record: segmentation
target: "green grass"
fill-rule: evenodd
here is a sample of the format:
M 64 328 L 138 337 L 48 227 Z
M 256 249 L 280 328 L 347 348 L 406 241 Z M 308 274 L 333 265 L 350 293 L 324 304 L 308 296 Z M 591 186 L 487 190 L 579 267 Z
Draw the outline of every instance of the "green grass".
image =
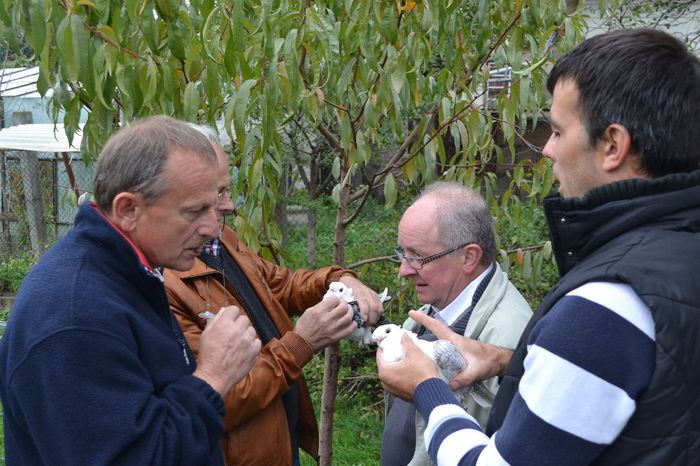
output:
M 353 404 L 339 403 L 336 407 L 336 413 L 334 419 L 333 464 L 347 466 L 365 466 L 378 465 L 383 423 L 383 411 L 379 410 L 372 406 L 368 407 L 359 407 Z M 316 463 L 306 454 L 302 453 L 301 462 L 302 466 L 312 466 Z
M 345 466 L 366 466 L 379 464 L 379 460 L 384 411 L 383 396 L 374 364 L 374 349 L 359 350 L 349 343 L 343 342 L 341 346 L 341 356 L 343 360 L 333 423 L 333 464 Z M 320 412 L 320 400 L 322 384 L 323 353 L 316 356 L 305 369 L 305 373 L 317 416 Z M 301 460 L 302 466 L 311 466 L 316 463 L 303 452 Z

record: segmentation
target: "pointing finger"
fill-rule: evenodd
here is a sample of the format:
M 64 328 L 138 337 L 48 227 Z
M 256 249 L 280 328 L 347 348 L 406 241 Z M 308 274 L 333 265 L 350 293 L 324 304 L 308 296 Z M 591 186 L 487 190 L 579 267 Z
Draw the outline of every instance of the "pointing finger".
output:
M 410 310 L 408 316 L 431 331 L 438 339 L 452 340 L 457 334 L 452 331 L 443 323 L 421 312 Z

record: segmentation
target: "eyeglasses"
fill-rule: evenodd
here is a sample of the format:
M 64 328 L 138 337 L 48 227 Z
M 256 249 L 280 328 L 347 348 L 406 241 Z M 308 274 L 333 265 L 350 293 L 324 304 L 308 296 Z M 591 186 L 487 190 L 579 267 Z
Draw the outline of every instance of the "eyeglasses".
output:
M 231 195 L 231 188 L 225 188 L 217 194 L 217 197 L 216 204 L 218 208 L 222 203 L 226 201 L 227 198 L 232 200 Z
M 225 196 L 231 198 L 231 188 L 225 188 L 225 189 L 218 193 L 217 196 L 217 201 L 221 201 Z
M 406 256 L 403 247 L 398 247 L 394 250 L 400 262 L 401 262 L 405 259 L 408 265 L 415 270 L 421 270 L 425 264 L 429 263 L 460 249 L 472 243 L 467 243 L 448 249 L 426 257 L 416 257 Z

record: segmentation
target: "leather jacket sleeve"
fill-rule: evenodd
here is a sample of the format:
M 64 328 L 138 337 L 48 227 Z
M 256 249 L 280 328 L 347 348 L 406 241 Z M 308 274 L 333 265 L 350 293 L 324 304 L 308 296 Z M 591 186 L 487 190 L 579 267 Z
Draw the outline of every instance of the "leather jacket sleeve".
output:
M 265 261 L 231 235 L 229 230 L 223 237 L 225 246 L 248 279 L 281 336 L 265 344 L 257 361 L 250 373 L 225 396 L 226 411 L 225 430 L 229 431 L 249 421 L 285 393 L 291 384 L 301 378 L 303 368 L 314 355 L 310 345 L 294 331 L 290 316 L 299 315 L 306 309 L 318 303 L 324 294 L 328 284 L 346 273 L 355 274 L 337 266 L 321 268 L 315 271 L 303 270 L 293 271 Z M 165 278 L 170 305 L 195 355 L 198 354 L 200 336 L 207 322 L 197 315 L 205 306 L 208 298 L 212 312 L 218 311 L 221 302 L 242 307 L 236 291 L 227 283 L 225 289 L 218 277 L 219 273 L 207 268 L 201 261 L 197 261 L 193 269 L 187 272 L 166 271 Z

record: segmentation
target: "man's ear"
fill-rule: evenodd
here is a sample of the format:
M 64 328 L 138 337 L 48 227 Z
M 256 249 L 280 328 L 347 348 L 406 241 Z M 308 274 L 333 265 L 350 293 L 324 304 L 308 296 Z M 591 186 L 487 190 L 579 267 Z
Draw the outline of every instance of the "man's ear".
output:
M 480 247 L 476 244 L 469 244 L 463 248 L 463 256 L 464 260 L 463 265 L 463 270 L 465 274 L 470 275 L 479 265 L 483 256 L 483 252 Z
M 125 232 L 133 231 L 136 226 L 136 221 L 141 209 L 142 202 L 142 198 L 137 194 L 129 192 L 121 192 L 114 197 L 112 204 L 112 210 L 109 216 L 110 220 L 121 230 Z
M 635 154 L 632 153 L 631 136 L 626 128 L 620 124 L 612 124 L 607 127 L 599 141 L 598 144 L 602 145 L 602 152 L 603 158 L 601 167 L 605 172 L 612 173 L 630 167 L 626 164 L 631 164 L 635 162 Z

